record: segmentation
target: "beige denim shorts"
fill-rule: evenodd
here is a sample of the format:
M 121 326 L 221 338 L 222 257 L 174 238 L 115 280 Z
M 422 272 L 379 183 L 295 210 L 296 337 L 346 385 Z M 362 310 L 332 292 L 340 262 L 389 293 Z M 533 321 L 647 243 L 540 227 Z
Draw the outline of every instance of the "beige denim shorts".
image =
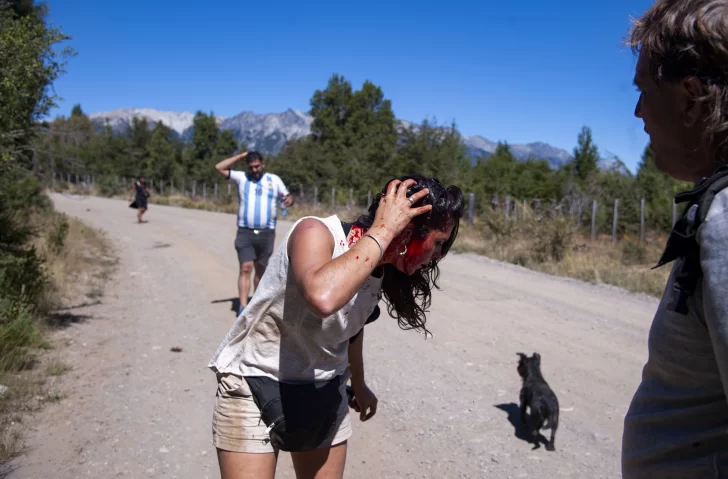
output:
M 241 377 L 231 374 L 217 374 L 217 389 L 212 423 L 213 445 L 218 449 L 235 452 L 252 453 L 271 453 L 275 452 L 269 441 L 269 437 L 266 431 L 267 427 L 261 418 L 259 409 L 253 399 L 252 394 L 246 381 Z M 342 443 L 350 438 L 352 434 L 350 415 L 347 408 L 346 415 L 342 419 L 338 430 L 332 443 L 334 445 Z M 342 397 L 346 397 L 345 391 L 346 381 L 342 385 Z

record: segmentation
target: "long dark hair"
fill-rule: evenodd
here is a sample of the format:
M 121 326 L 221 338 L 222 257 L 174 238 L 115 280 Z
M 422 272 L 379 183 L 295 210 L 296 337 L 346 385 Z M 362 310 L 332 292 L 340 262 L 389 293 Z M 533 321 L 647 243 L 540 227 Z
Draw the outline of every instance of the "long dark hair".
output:
M 431 302 L 431 292 L 433 288 L 440 289 L 437 283 L 440 273 L 436 259 L 410 275 L 403 273 L 390 264 L 383 266 L 382 292 L 390 315 L 397 320 L 401 329 L 416 329 L 425 335 L 431 334 L 425 326 L 426 318 Z M 459 222 L 464 212 L 464 196 L 461 190 L 455 186 L 444 187 L 436 178 L 428 178 L 421 175 L 408 175 L 397 179 L 404 181 L 411 178 L 418 183 L 410 187 L 408 196 L 426 188 L 430 190 L 428 194 L 413 206 L 433 205 L 432 210 L 414 218 L 413 238 L 424 240 L 433 230 L 443 230 L 452 224 L 453 228 L 450 236 L 442 248 L 441 258 L 445 256 L 456 239 L 459 228 Z M 376 196 L 366 214 L 360 217 L 353 223 L 365 229 L 372 227 L 381 196 L 385 195 L 387 184 Z

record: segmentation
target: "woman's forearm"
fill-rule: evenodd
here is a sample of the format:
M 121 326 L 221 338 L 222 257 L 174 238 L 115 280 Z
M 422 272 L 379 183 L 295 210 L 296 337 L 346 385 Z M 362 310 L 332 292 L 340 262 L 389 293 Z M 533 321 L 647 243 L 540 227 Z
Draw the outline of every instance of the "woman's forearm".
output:
M 349 368 L 351 375 L 352 386 L 356 388 L 365 385 L 363 351 L 363 346 L 364 330 L 362 329 L 358 336 L 353 342 L 349 344 L 348 348 Z

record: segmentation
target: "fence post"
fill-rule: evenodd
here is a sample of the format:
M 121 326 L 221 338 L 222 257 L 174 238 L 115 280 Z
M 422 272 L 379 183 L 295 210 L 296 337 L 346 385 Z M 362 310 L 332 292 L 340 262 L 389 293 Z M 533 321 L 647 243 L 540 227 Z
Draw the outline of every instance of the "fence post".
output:
M 642 198 L 640 204 L 640 243 L 644 243 L 645 241 L 645 198 Z
M 597 201 L 593 199 L 592 205 L 591 226 L 591 241 L 594 242 L 596 238 L 596 221 L 597 205 Z
M 52 189 L 55 190 L 56 188 L 56 174 L 54 171 L 52 178 Z
M 301 184 L 299 184 L 299 198 L 303 199 L 304 195 L 303 185 Z
M 207 183 L 203 182 L 203 201 L 206 201 L 206 184 Z
M 163 196 L 164 194 L 164 182 L 162 181 L 159 182 L 160 188 L 160 196 Z
M 331 200 L 331 206 L 332 212 L 334 211 L 335 207 L 335 189 L 336 188 L 332 187 Z
M 170 195 L 173 196 L 174 194 L 174 186 L 173 179 L 170 179 Z
M 67 173 L 67 183 L 69 188 L 70 188 L 71 182 L 71 177 L 70 173 Z
M 468 224 L 472 225 L 473 224 L 474 216 L 474 212 L 475 196 L 473 192 L 469 193 L 468 214 Z
M 367 205 L 367 210 L 370 205 L 371 205 L 372 201 L 372 195 L 371 190 L 368 190 Z
M 617 241 L 617 229 L 618 215 L 618 211 L 619 199 L 615 199 L 614 206 L 613 218 L 612 237 L 612 241 L 615 242 Z
M 217 181 L 214 185 L 214 197 L 216 201 L 218 198 L 218 184 Z
M 506 197 L 504 207 L 505 216 L 506 220 L 510 219 L 510 215 L 511 199 L 510 195 L 506 195 Z
M 350 210 L 353 206 L 353 188 L 350 188 L 349 203 L 349 208 Z
M 150 179 L 150 189 L 153 193 L 154 191 L 154 186 L 153 179 Z
M 75 184 L 79 184 L 79 176 L 77 173 L 75 176 Z
M 318 191 L 318 187 L 316 186 L 315 185 L 314 189 L 313 208 L 316 209 L 317 207 Z
M 191 196 L 193 200 L 194 199 L 196 198 L 196 180 L 193 180 L 192 187 L 192 192 Z
M 677 204 L 676 204 L 673 199 L 672 206 L 672 226 L 674 227 L 675 224 L 677 220 Z

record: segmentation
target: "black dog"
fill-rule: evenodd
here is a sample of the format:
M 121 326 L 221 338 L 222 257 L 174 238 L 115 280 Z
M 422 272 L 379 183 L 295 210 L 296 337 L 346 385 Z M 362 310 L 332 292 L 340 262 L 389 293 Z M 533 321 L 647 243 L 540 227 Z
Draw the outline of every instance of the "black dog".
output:
M 520 417 L 522 425 L 526 425 L 526 408 L 530 407 L 530 431 L 534 442 L 538 448 L 539 429 L 551 429 L 551 436 L 545 448 L 549 451 L 554 451 L 555 434 L 558 426 L 559 408 L 557 397 L 542 376 L 540 368 L 540 355 L 536 353 L 529 357 L 522 353 L 517 353 L 520 357 L 517 369 L 523 380 L 523 384 L 520 394 Z

